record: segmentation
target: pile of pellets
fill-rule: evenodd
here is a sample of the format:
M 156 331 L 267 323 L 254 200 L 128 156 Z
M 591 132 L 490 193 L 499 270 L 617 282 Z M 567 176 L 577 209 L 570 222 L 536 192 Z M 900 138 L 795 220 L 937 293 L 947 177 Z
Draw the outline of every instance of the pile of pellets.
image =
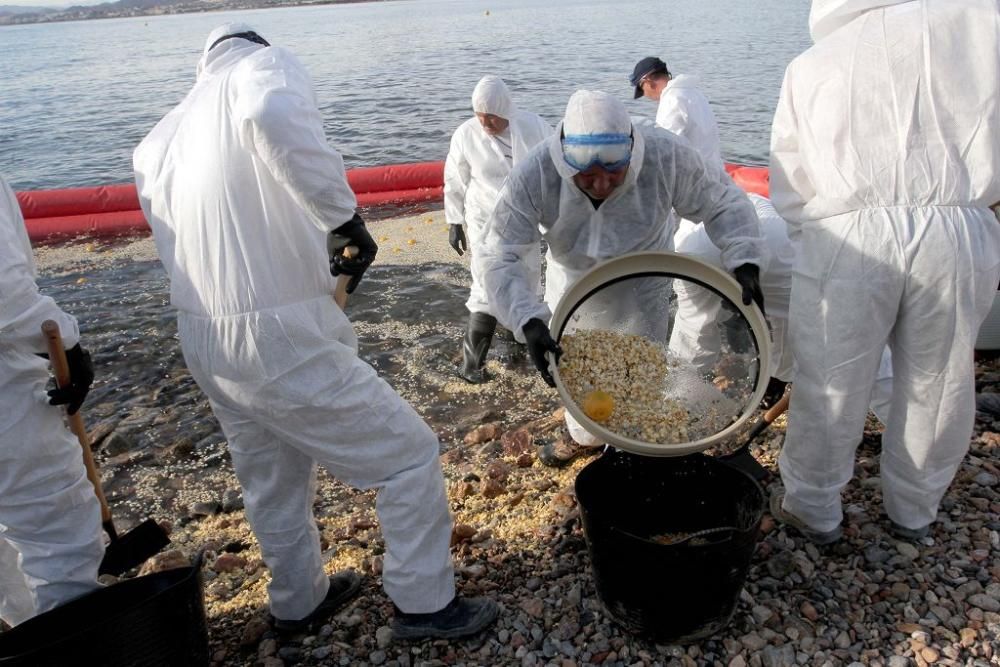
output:
M 606 392 L 613 400 L 613 409 L 602 425 L 613 432 L 640 441 L 662 444 L 671 444 L 687 441 L 690 415 L 679 403 L 665 397 L 665 383 L 670 365 L 664 349 L 643 336 L 596 329 L 592 330 L 578 330 L 563 336 L 560 342 L 563 352 L 559 362 L 560 377 L 571 397 L 583 410 L 588 396 L 596 392 Z

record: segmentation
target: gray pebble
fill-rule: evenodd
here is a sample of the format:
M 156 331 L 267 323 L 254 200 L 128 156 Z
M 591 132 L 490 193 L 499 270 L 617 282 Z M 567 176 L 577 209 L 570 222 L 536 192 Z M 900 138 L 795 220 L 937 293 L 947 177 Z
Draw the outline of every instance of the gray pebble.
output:
M 996 612 L 1000 611 L 1000 600 L 983 593 L 975 593 L 977 594 L 970 595 L 967 600 L 970 604 L 984 611 L 991 612 Z

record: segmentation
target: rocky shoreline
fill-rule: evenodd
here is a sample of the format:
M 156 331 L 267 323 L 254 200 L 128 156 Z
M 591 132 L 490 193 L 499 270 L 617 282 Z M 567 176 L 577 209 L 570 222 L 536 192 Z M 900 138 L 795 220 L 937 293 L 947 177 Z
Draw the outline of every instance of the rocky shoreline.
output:
M 689 645 L 659 645 L 628 635 L 610 621 L 595 592 L 572 481 L 589 458 L 557 471 L 538 463 L 534 446 L 560 433 L 559 398 L 539 380 L 516 347 L 499 342 L 488 366 L 495 379 L 483 388 L 466 385 L 453 375 L 463 323 L 466 269 L 445 244 L 440 212 L 376 224 L 385 259 L 349 306 L 366 358 L 415 406 L 441 438 L 443 464 L 455 526 L 452 543 L 460 592 L 491 596 L 503 606 L 499 622 L 482 636 L 462 642 L 393 643 L 389 627 L 392 605 L 379 586 L 383 546 L 374 509 L 374 493 L 353 491 L 322 472 L 315 507 L 328 572 L 352 567 L 365 575 L 362 593 L 337 615 L 296 637 L 278 637 L 268 625 L 265 587 L 269 576 L 244 516 L 241 497 L 221 432 L 179 355 L 162 275 L 158 275 L 149 240 L 80 252 L 51 248 L 38 253 L 43 289 L 79 318 L 97 359 L 99 380 L 86 409 L 110 503 L 123 528 L 150 515 L 171 528 L 172 549 L 146 565 L 143 572 L 185 564 L 200 553 L 205 559 L 205 599 L 214 665 L 414 665 L 709 665 L 767 667 L 798 665 L 988 665 L 1000 663 L 1000 400 L 1000 363 L 993 359 L 977 364 L 979 410 L 970 452 L 947 496 L 931 535 L 918 545 L 893 539 L 881 510 L 878 470 L 880 426 L 872 419 L 859 451 L 855 478 L 844 493 L 845 538 L 830 548 L 817 548 L 764 517 L 748 579 L 730 626 L 713 638 Z M 784 433 L 784 416 L 756 442 L 754 453 L 773 474 Z M 685 600 L 663 599 L 664 605 L 684 605 Z M 116 292 L 125 275 L 130 285 Z

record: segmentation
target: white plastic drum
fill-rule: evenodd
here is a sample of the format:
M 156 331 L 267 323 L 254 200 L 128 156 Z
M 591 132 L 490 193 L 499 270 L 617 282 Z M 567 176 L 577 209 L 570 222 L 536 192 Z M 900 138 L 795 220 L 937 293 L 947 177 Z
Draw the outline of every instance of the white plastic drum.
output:
M 674 412 L 688 422 L 671 437 L 658 430 L 656 438 L 647 436 L 652 430 L 622 422 L 624 418 L 597 420 L 589 418 L 568 387 L 570 381 L 580 397 L 579 373 L 570 369 L 580 366 L 580 354 L 574 363 L 564 355 L 559 364 L 549 363 L 558 391 L 570 416 L 600 441 L 632 453 L 651 456 L 681 456 L 701 451 L 733 439 L 756 411 L 767 387 L 770 356 L 770 334 L 765 318 L 755 305 L 743 306 L 741 286 L 727 273 L 694 257 L 667 252 L 639 252 L 597 264 L 570 287 L 554 311 L 549 327 L 554 338 L 565 343 L 593 339 L 606 347 L 611 340 L 607 369 L 626 367 L 615 360 L 620 340 L 630 350 L 637 341 L 644 354 L 654 350 L 655 364 L 632 360 L 628 378 L 643 377 L 644 386 L 653 386 L 654 401 L 663 399 L 664 405 L 684 405 Z M 659 420 L 661 414 L 655 401 L 651 409 L 643 404 L 641 413 Z M 713 340 L 718 349 L 705 351 L 705 340 Z M 657 369 L 652 383 L 648 380 L 650 367 Z M 621 376 L 613 381 L 620 390 Z M 587 386 L 601 382 L 590 379 Z

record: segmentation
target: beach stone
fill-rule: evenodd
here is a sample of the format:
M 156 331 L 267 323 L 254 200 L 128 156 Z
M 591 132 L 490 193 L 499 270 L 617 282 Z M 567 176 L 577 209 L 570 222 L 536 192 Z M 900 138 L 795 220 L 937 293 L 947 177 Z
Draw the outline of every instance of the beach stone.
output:
M 241 491 L 234 489 L 229 489 L 224 492 L 221 505 L 222 507 L 222 511 L 228 513 L 244 509 L 244 502 Z
M 222 507 L 217 501 L 207 501 L 205 502 L 199 502 L 192 505 L 189 511 L 189 515 L 196 518 L 212 516 L 218 513 Z
M 135 446 L 134 440 L 120 431 L 116 430 L 105 438 L 102 449 L 106 455 L 111 457 L 120 455 L 132 451 Z
M 543 614 L 544 605 L 541 599 L 537 598 L 531 598 L 521 602 L 520 607 L 525 613 L 534 618 L 541 618 Z
M 387 655 L 384 650 L 375 650 L 369 654 L 369 661 L 374 665 L 381 665 L 386 662 Z
M 913 561 L 919 557 L 919 551 L 912 543 L 900 541 L 895 546 L 897 551 L 902 557 L 908 561 Z
M 973 478 L 973 482 L 982 486 L 991 487 L 998 485 L 998 477 L 995 475 L 988 472 L 980 472 Z
M 894 655 L 889 658 L 888 663 L 888 667 L 910 667 L 910 661 L 907 657 L 896 655 Z
M 763 667 L 793 667 L 796 663 L 795 654 L 795 650 L 792 644 L 786 644 L 780 647 L 769 645 L 764 648 L 761 654 L 761 660 Z
M 967 598 L 968 603 L 986 612 L 996 612 L 1000 611 L 1000 601 L 984 593 L 976 593 Z
M 191 563 L 188 557 L 183 552 L 178 549 L 174 549 L 157 554 L 143 564 L 139 574 L 141 576 L 184 567 L 189 567 Z
M 776 579 L 783 580 L 793 573 L 796 569 L 795 561 L 791 552 L 783 551 L 775 554 L 766 561 L 766 568 L 770 575 Z
M 453 545 L 468 541 L 475 535 L 477 530 L 475 527 L 465 524 L 457 524 L 453 527 L 451 543 Z
M 259 643 L 257 653 L 259 658 L 263 659 L 268 657 L 275 656 L 277 652 L 277 640 L 273 638 L 265 638 Z
M 480 489 L 480 494 L 487 499 L 492 499 L 500 496 L 507 492 L 507 489 L 501 481 L 494 479 L 487 479 L 482 481 Z
M 279 649 L 277 654 L 280 659 L 284 661 L 298 662 L 302 657 L 302 649 L 296 646 L 284 646 Z
M 504 455 L 510 457 L 517 457 L 527 453 L 534 453 L 534 436 L 525 428 L 520 428 L 515 430 L 505 432 L 501 437 L 501 443 Z
M 485 424 L 472 430 L 465 435 L 463 441 L 467 445 L 473 445 L 482 444 L 496 439 L 500 437 L 502 432 L 500 422 L 492 422 L 494 423 Z
M 487 466 L 485 474 L 486 478 L 496 480 L 499 482 L 506 482 L 509 477 L 511 469 L 509 465 L 502 461 L 493 461 Z
M 211 567 L 215 572 L 222 573 L 232 572 L 239 569 L 246 567 L 247 563 L 246 559 L 237 554 L 229 553 L 224 553 L 219 555 Z
M 240 639 L 240 644 L 244 646 L 251 646 L 256 645 L 270 628 L 269 624 L 261 618 L 255 617 L 245 624 Z

